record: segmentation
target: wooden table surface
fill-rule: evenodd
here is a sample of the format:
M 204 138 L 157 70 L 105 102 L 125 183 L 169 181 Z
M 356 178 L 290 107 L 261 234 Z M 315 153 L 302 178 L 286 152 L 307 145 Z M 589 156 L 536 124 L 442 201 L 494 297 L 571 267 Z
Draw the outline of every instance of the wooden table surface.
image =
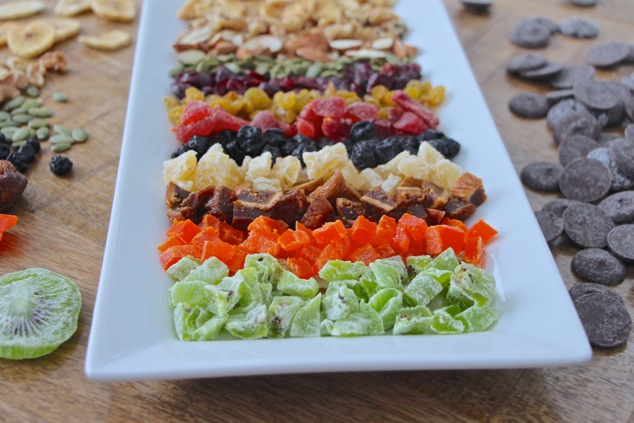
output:
M 47 170 L 51 154 L 48 145 L 28 172 L 29 184 L 23 197 L 12 210 L 21 220 L 0 242 L 0 275 L 30 267 L 44 267 L 64 274 L 76 281 L 82 290 L 83 304 L 77 333 L 57 351 L 40 359 L 18 362 L 0 360 L 0 421 L 389 421 L 500 421 L 634 422 L 634 351 L 631 335 L 628 346 L 612 351 L 595 350 L 592 362 L 577 367 L 509 370 L 382 372 L 269 376 L 159 382 L 101 383 L 88 380 L 84 373 L 84 360 L 106 238 L 125 117 L 134 47 L 111 53 L 89 50 L 73 39 L 60 45 L 71 66 L 68 76 L 50 76 L 42 96 L 55 110 L 53 121 L 71 127 L 83 127 L 91 133 L 89 142 L 75 146 L 67 154 L 75 162 L 72 178 L 56 178 Z M 457 0 L 444 0 L 517 171 L 530 162 L 540 159 L 556 161 L 556 152 L 544 121 L 524 121 L 513 116 L 507 109 L 508 98 L 521 91 L 541 92 L 546 90 L 508 77 L 503 68 L 510 57 L 521 51 L 508 41 L 509 29 L 522 18 L 531 15 L 547 16 L 557 21 L 568 16 L 591 17 L 602 28 L 598 40 L 577 40 L 557 35 L 543 54 L 564 64 L 582 62 L 586 52 L 599 41 L 616 40 L 634 42 L 634 3 L 630 0 L 605 0 L 596 8 L 583 9 L 568 5 L 565 0 L 496 0 L 491 15 L 474 15 L 464 11 Z M 85 35 L 114 27 L 136 33 L 138 21 L 130 24 L 113 24 L 87 14 L 80 17 Z M 575 250 L 564 244 L 553 251 L 567 287 L 576 282 L 568 266 Z M 630 314 L 634 316 L 633 272 L 631 267 L 626 281 L 614 289 L 625 299 Z M 613 79 L 634 71 L 633 66 L 624 66 L 613 72 L 599 72 L 597 77 Z M 539 209 L 550 197 L 527 191 L 533 209 Z M 50 95 L 57 90 L 67 93 L 71 100 L 65 104 L 51 102 Z M 2 49 L 0 59 L 5 60 L 9 51 Z M 49 16 L 54 2 L 47 0 Z

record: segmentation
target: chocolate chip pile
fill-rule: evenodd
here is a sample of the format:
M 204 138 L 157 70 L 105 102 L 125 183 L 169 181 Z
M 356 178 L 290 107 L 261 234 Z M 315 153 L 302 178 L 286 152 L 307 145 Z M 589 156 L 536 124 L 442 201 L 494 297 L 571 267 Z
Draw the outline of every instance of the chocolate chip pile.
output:
M 550 61 L 540 54 L 521 54 L 512 58 L 507 65 L 507 72 L 512 76 L 551 87 L 549 94 L 519 93 L 509 101 L 509 110 L 518 117 L 529 119 L 545 119 L 558 149 L 558 163 L 542 161 L 528 164 L 519 175 L 525 187 L 542 192 L 559 193 L 564 197 L 548 201 L 536 216 L 546 240 L 552 245 L 564 236 L 581 249 L 571 261 L 571 271 L 585 283 L 574 285 L 571 296 L 592 345 L 601 348 L 612 348 L 625 344 L 631 331 L 632 323 L 624 302 L 615 292 L 606 287 L 617 285 L 625 280 L 627 273 L 626 265 L 634 262 L 634 122 L 634 72 L 618 81 L 595 80 L 595 69 L 612 69 L 618 66 L 634 63 L 634 44 L 619 42 L 603 42 L 589 50 L 584 63 L 565 65 Z M 531 17 L 523 20 L 511 31 L 511 41 L 520 47 L 533 49 L 546 47 L 552 37 L 559 33 L 576 38 L 596 38 L 600 30 L 594 22 L 581 18 L 567 18 L 558 24 L 547 18 Z M 579 6 L 592 6 L 596 4 L 584 4 Z

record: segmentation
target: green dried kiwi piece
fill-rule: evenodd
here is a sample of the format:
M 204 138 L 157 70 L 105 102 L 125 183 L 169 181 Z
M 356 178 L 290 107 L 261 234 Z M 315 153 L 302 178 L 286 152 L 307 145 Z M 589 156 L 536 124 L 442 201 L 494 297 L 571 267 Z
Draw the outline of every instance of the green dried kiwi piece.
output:
M 437 269 L 444 270 L 448 270 L 453 272 L 460 263 L 453 249 L 452 248 L 448 248 L 432 260 L 429 266 Z
M 434 332 L 440 334 L 457 334 L 465 331 L 465 326 L 463 322 L 453 317 L 460 313 L 460 308 L 457 306 L 449 306 L 434 311 L 432 321 L 429 328 Z
M 239 301 L 239 308 L 248 308 L 258 304 L 263 304 L 265 300 L 258 282 L 259 276 L 257 270 L 254 268 L 243 268 L 234 274 L 234 276 L 225 278 L 244 283 Z
M 292 337 L 319 337 L 321 333 L 320 309 L 321 307 L 322 294 L 320 293 L 300 307 L 296 313 L 291 324 L 290 335 Z
M 190 272 L 183 280 L 183 282 L 194 281 L 202 281 L 208 284 L 219 284 L 229 273 L 228 267 L 216 257 L 212 257 L 206 260 L 195 269 Z
M 370 298 L 367 294 L 365 287 L 360 279 L 349 279 L 345 280 L 338 281 L 343 283 L 355 293 L 356 297 L 360 300 L 366 301 Z M 327 288 L 327 285 L 324 287 Z
M 293 319 L 299 309 L 306 301 L 305 299 L 295 296 L 275 296 L 268 307 L 269 329 L 268 338 L 282 338 L 288 335 Z
M 389 288 L 381 290 L 371 297 L 367 304 L 371 307 L 381 316 L 383 322 L 383 326 L 386 331 L 392 328 L 399 310 L 403 308 L 403 293 L 397 289 Z
M 456 315 L 455 319 L 462 321 L 465 327 L 465 332 L 478 332 L 487 330 L 499 319 L 499 315 L 497 311 L 488 305 L 484 305 L 482 306 L 473 306 Z
M 167 272 L 170 277 L 177 281 L 184 279 L 189 273 L 198 267 L 201 263 L 199 259 L 189 256 L 181 258 L 178 262 L 168 268 Z
M 406 302 L 411 305 L 418 305 L 427 306 L 431 301 L 435 297 L 443 290 L 443 286 L 433 277 L 424 273 L 420 273 L 415 276 L 405 289 L 404 294 Z
M 266 337 L 269 330 L 267 305 L 260 304 L 250 308 L 232 312 L 228 317 L 225 325 L 225 329 L 235 336 L 244 339 L 258 339 Z
M 461 311 L 472 307 L 475 303 L 471 298 L 464 293 L 460 286 L 454 283 L 451 283 L 448 290 L 444 303 L 446 306 L 455 305 L 459 307 Z
M 277 283 L 277 290 L 282 293 L 288 295 L 293 295 L 305 298 L 311 298 L 315 296 L 319 290 L 319 286 L 317 282 L 314 278 L 306 279 L 301 279 L 291 272 L 286 270 L 282 270 L 282 274 Z
M 451 284 L 458 285 L 463 293 L 474 301 L 477 305 L 482 305 L 490 303 L 493 299 L 495 293 L 496 285 L 494 277 L 484 270 L 467 263 L 463 263 L 456 270 L 451 279 Z
M 359 306 L 359 302 L 353 290 L 348 287 L 344 282 L 331 282 L 328 287 L 322 301 L 322 307 L 326 318 L 335 321 L 345 317 L 357 311 Z
M 433 320 L 433 316 L 430 310 L 424 306 L 415 306 L 417 307 L 403 308 L 398 311 L 394 324 L 392 333 L 395 335 L 412 334 L 425 334 L 428 330 Z
M 169 302 L 171 307 L 176 307 L 179 303 L 183 303 L 195 307 L 193 306 L 207 307 L 210 301 L 211 293 L 207 290 L 203 288 L 208 285 L 206 282 L 195 280 L 197 281 L 181 281 L 174 284 L 169 291 Z
M 380 288 L 393 288 L 403 290 L 400 275 L 397 269 L 392 265 L 380 260 L 376 260 L 375 262 L 370 263 L 369 267 L 370 267 Z
M 366 268 L 366 272 L 362 276 L 360 280 L 361 284 L 363 287 L 367 297 L 369 298 L 378 292 L 380 289 L 379 285 L 373 272 L 368 268 Z
M 67 277 L 43 268 L 33 268 L 0 276 L 0 357 L 10 359 L 26 359 L 39 357 L 52 352 L 75 333 L 81 306 L 81 293 L 76 284 Z
M 179 339 L 183 341 L 206 341 L 215 339 L 218 335 L 226 322 L 227 318 L 223 316 L 214 316 L 202 306 L 193 306 L 183 303 L 179 303 L 174 310 L 173 315 L 173 319 L 176 333 Z
M 320 326 L 320 335 L 323 336 L 332 336 L 334 328 L 334 322 L 329 319 L 325 319 L 321 321 Z
M 359 279 L 365 270 L 365 266 L 363 262 L 354 262 L 338 260 L 331 260 L 326 263 L 319 272 L 319 276 L 324 279 L 331 282 L 331 281 L 352 280 Z
M 257 271 L 260 282 L 263 282 L 276 284 L 281 275 L 282 270 L 283 270 L 280 264 L 276 258 L 268 254 L 251 254 L 246 257 L 245 261 L 244 268 L 253 268 Z
M 379 335 L 385 332 L 381 316 L 369 305 L 363 302 L 359 303 L 359 311 L 351 314 L 334 322 L 334 326 L 332 332 L 333 336 L 354 336 L 375 335 Z
M 415 275 L 421 272 L 431 263 L 432 259 L 431 255 L 424 255 L 420 256 L 413 256 L 407 257 L 406 261 L 408 268 L 408 273 L 411 275 Z

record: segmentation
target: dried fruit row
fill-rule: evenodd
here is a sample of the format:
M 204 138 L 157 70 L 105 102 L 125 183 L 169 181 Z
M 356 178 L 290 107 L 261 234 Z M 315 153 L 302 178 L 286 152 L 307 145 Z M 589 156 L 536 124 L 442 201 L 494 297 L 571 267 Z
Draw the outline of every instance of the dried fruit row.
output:
M 387 63 L 377 70 L 373 69 L 368 61 L 350 63 L 342 66 L 340 70 L 327 73 L 323 76 L 318 76 L 319 68 L 324 66 L 318 63 L 308 66 L 310 62 L 306 62 L 306 69 L 302 66 L 292 73 L 285 74 L 278 71 L 273 67 L 271 72 L 263 70 L 258 71 L 250 69 L 243 70 L 236 66 L 232 67 L 228 64 L 220 64 L 209 71 L 188 70 L 180 72 L 174 76 L 174 81 L 171 86 L 171 92 L 178 99 L 184 98 L 186 89 L 192 87 L 199 89 L 206 95 L 216 94 L 221 96 L 233 91 L 242 94 L 248 89 L 254 87 L 262 89 L 270 98 L 278 91 L 287 92 L 306 89 L 324 92 L 331 82 L 337 90 L 351 91 L 362 97 L 371 92 L 372 88 L 379 85 L 384 86 L 390 90 L 404 89 L 410 80 L 420 80 L 422 76 L 420 65 L 413 63 L 400 65 Z

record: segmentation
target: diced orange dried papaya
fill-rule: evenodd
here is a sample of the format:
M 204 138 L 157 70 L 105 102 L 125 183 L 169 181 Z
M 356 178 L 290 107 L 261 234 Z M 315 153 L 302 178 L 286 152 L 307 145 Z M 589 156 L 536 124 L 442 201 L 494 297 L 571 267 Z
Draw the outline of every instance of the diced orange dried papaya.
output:
M 189 244 L 193 245 L 202 251 L 204 247 L 205 242 L 210 241 L 218 241 L 220 240 L 218 232 L 216 228 L 210 226 L 206 228 L 195 236 Z
M 176 245 L 167 249 L 161 253 L 159 259 L 162 266 L 164 270 L 168 269 L 182 258 L 188 256 L 192 256 L 196 258 L 200 258 L 200 250 L 198 250 L 192 245 Z
M 163 252 L 169 248 L 176 245 L 183 245 L 183 243 L 180 239 L 180 238 L 175 235 L 170 235 L 165 242 L 157 247 L 157 249 L 161 252 Z
M 346 229 L 341 220 L 338 220 L 334 222 L 329 222 L 325 224 L 321 227 L 313 230 L 313 234 L 318 244 L 319 245 L 323 246 L 332 242 L 333 241 L 342 237 L 347 237 L 347 233 Z
M 376 235 L 372 243 L 376 247 L 387 244 L 389 244 L 394 237 L 396 233 L 397 224 L 395 220 L 391 217 L 384 215 L 380 218 L 377 228 Z
M 2 238 L 3 233 L 15 225 L 18 221 L 18 216 L 14 215 L 6 214 L 1 214 L 0 212 L 0 241 Z
M 321 253 L 315 262 L 314 265 L 315 270 L 318 271 L 329 261 L 334 260 L 341 260 L 342 257 L 338 250 L 332 245 L 328 244 L 321 252 Z
M 286 260 L 290 271 L 300 278 L 307 279 L 315 275 L 315 270 L 309 262 L 302 258 L 290 258 Z
M 201 260 L 204 261 L 211 257 L 216 257 L 225 264 L 231 261 L 235 253 L 237 247 L 228 243 L 224 242 L 220 240 L 213 240 L 209 241 L 205 241 L 202 251 Z
M 195 235 L 201 231 L 201 228 L 195 224 L 189 219 L 185 219 L 187 220 L 174 221 L 170 229 L 166 233 L 168 236 L 175 235 L 180 238 L 183 242 L 183 244 L 189 244 Z
M 375 250 L 371 245 L 367 244 L 352 252 L 348 257 L 348 260 L 353 261 L 359 261 L 363 262 L 366 266 L 373 262 L 381 257 Z
M 202 230 L 206 229 L 208 227 L 212 227 L 219 228 L 220 224 L 222 221 L 215 216 L 210 214 L 205 214 L 207 215 L 204 215 L 199 226 Z
M 444 225 L 435 225 L 428 228 L 426 232 L 426 246 L 428 254 L 436 255 L 441 253 L 451 247 L 454 251 L 457 254 L 463 251 L 465 235 L 463 231 L 456 227 Z
M 304 225 L 301 222 L 297 221 L 295 225 L 296 231 L 300 231 L 304 232 L 309 236 L 310 240 L 310 244 L 316 244 L 316 241 L 312 232 L 313 231 L 309 229 Z
M 248 251 L 252 253 L 267 253 L 277 257 L 281 247 L 277 240 L 278 236 L 274 233 L 259 229 L 255 229 L 250 231 L 249 235 L 245 241 L 240 245 Z
M 278 240 L 280 244 L 285 251 L 294 251 L 302 247 L 310 244 L 311 239 L 307 233 L 299 230 L 294 231 L 292 230 L 288 230 L 281 235 Z
M 474 238 L 481 237 L 483 244 L 486 244 L 499 232 L 492 227 L 482 219 L 480 219 L 470 227 L 467 231 L 466 238 Z
M 289 227 L 286 223 L 280 220 L 276 220 L 265 216 L 259 216 L 249 224 L 247 230 L 251 231 L 255 229 L 267 230 L 274 233 L 281 234 L 286 231 Z
M 232 274 L 243 268 L 246 257 L 249 252 L 240 246 L 236 246 L 234 251 L 234 255 L 230 261 L 226 263 L 229 269 Z
M 361 245 L 370 244 L 376 235 L 377 229 L 377 224 L 364 217 L 363 215 L 360 215 L 355 221 L 352 226 L 350 236 L 353 241 Z
M 319 248 L 313 245 L 308 245 L 303 247 L 297 252 L 296 257 L 304 259 L 310 263 L 315 263 L 321 253 L 322 249 Z
M 466 239 L 464 253 L 465 251 L 465 261 L 474 265 L 483 269 L 486 265 L 486 255 L 483 242 L 481 237 L 471 237 Z
M 410 249 L 411 240 L 404 227 L 402 226 L 397 226 L 396 233 L 391 243 L 391 244 L 395 251 L 401 255 L 407 255 Z
M 464 232 L 466 233 L 467 232 L 467 228 L 465 224 L 461 221 L 460 220 L 454 219 L 448 217 L 444 217 L 441 222 L 442 225 L 452 226 L 456 227 L 460 229 Z
M 425 220 L 405 212 L 401 217 L 398 222 L 398 226 L 402 226 L 413 241 L 420 241 L 425 239 L 425 234 L 428 226 Z
M 391 245 L 387 244 L 382 244 L 384 245 L 375 245 L 375 249 L 377 253 L 382 257 L 380 258 L 387 258 L 392 257 L 398 255 Z
M 230 244 L 234 245 L 238 245 L 244 241 L 245 237 L 245 232 L 241 230 L 234 228 L 230 225 L 225 222 L 220 221 L 219 226 L 219 235 L 221 240 Z

